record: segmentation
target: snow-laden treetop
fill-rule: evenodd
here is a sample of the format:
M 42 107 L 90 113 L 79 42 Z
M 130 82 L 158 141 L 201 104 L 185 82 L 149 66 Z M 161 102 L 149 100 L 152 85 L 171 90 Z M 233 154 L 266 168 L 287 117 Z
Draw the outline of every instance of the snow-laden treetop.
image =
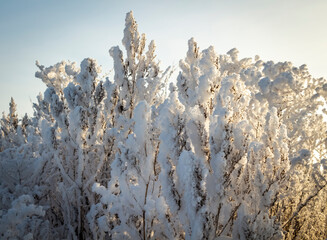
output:
M 235 48 L 224 54 L 217 54 L 212 46 L 201 51 L 193 37 L 188 42 L 188 50 L 184 59 L 180 60 L 177 80 L 171 78 L 171 67 L 162 72 L 156 57 L 154 40 L 147 45 L 145 35 L 140 33 L 131 11 L 126 16 L 122 50 L 117 46 L 110 48 L 109 53 L 114 62 L 114 77 L 103 79 L 97 61 L 88 57 L 79 64 L 63 61 L 47 68 L 37 62 L 38 71 L 35 75 L 46 84 L 47 88 L 34 105 L 34 117 L 18 119 L 14 99 L 10 103 L 9 115 L 2 114 L 0 137 L 0 229 L 1 239 L 23 238 L 28 239 L 275 239 L 325 239 L 327 235 L 327 179 L 327 127 L 324 117 L 327 98 L 327 83 L 325 79 L 312 78 L 306 66 L 295 67 L 289 62 L 263 62 L 259 57 L 239 59 L 238 52 Z

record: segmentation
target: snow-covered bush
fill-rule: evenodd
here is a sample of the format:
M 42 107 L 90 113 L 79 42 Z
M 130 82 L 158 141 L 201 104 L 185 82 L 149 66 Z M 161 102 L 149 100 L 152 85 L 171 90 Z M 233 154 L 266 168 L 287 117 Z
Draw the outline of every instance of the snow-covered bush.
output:
M 80 65 L 64 61 L 49 67 L 36 64 L 39 70 L 36 74 L 47 86 L 47 90 L 36 98 L 33 117 L 17 118 L 15 100 L 10 101 L 9 115 L 3 114 L 0 133 L 0 227 L 1 239 L 222 239 L 327 239 L 327 125 L 322 115 L 326 113 L 327 85 L 326 80 L 312 78 L 304 65 L 298 68 L 287 62 L 282 63 L 264 62 L 259 57 L 238 59 L 238 51 L 234 48 L 226 54 L 218 55 L 212 46 L 201 52 L 194 39 L 189 39 L 186 57 L 180 61 L 180 71 L 176 82 L 171 76 L 170 68 L 162 71 L 156 58 L 154 40 L 146 47 L 145 34 L 140 34 L 135 20 L 131 11 L 126 17 L 123 41 L 124 52 L 117 45 L 108 51 L 114 62 L 114 79 L 103 77 L 95 59 L 85 58 Z
M 34 200 L 32 196 L 26 195 L 22 195 L 17 199 L 13 200 L 11 208 L 6 211 L 1 209 L 0 227 L 1 239 L 22 239 L 26 240 L 35 239 L 46 239 L 49 237 L 48 230 L 48 221 L 46 221 L 42 218 L 45 214 L 43 207 L 34 205 Z

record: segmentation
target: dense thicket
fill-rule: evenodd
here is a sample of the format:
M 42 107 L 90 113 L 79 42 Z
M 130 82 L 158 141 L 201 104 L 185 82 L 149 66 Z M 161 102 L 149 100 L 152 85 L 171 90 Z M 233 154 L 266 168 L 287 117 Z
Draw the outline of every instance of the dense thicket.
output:
M 9 115 L 2 114 L 0 137 L 0 239 L 215 239 L 219 237 L 231 237 L 235 239 L 327 239 L 327 155 L 327 125 L 323 118 L 327 96 L 327 80 L 312 78 L 305 65 L 296 68 L 289 62 L 264 62 L 258 57 L 238 60 L 238 50 L 232 49 L 225 55 L 217 55 L 213 47 L 200 51 L 194 39 L 188 40 L 189 47 L 185 59 L 181 60 L 177 82 L 170 79 L 171 69 L 161 71 L 155 53 L 155 45 L 152 40 L 146 49 L 145 35 L 139 32 L 131 11 L 126 17 L 123 41 L 125 53 L 117 46 L 108 50 L 114 61 L 114 79 L 104 79 L 100 77 L 101 70 L 94 59 L 84 59 L 79 67 L 70 62 L 61 62 L 48 68 L 36 63 L 39 70 L 36 74 L 47 86 L 46 91 L 38 96 L 33 117 L 18 118 L 15 103 L 11 99 Z

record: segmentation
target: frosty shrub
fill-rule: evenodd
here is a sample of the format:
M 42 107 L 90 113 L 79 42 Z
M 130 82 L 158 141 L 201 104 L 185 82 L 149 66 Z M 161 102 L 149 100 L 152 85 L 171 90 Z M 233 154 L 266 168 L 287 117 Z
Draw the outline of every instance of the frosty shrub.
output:
M 216 55 L 213 46 L 201 51 L 194 39 L 190 39 L 185 59 L 180 61 L 178 79 L 171 79 L 171 67 L 161 71 L 155 52 L 156 45 L 152 40 L 147 46 L 144 34 L 140 34 L 131 11 L 126 16 L 122 51 L 117 45 L 108 51 L 114 62 L 114 77 L 102 77 L 101 70 L 95 59 L 86 58 L 79 65 L 63 61 L 47 68 L 37 63 L 38 71 L 35 75 L 47 85 L 46 91 L 38 96 L 34 107 L 34 116 L 18 118 L 15 101 L 11 99 L 8 116 L 4 113 L 0 121 L 0 239 L 9 239 L 327 239 L 327 126 L 322 115 L 326 114 L 327 80 L 312 78 L 305 65 L 296 68 L 289 62 L 263 62 L 259 57 L 239 59 L 237 49 L 232 49 L 225 55 Z

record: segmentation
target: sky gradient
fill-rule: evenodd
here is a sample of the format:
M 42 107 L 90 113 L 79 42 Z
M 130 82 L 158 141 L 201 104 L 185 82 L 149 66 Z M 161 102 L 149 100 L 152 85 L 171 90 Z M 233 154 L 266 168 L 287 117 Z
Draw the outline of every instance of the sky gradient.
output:
M 112 60 L 107 52 L 112 46 L 121 45 L 123 34 L 125 14 L 132 9 L 141 33 L 145 33 L 148 41 L 155 40 L 157 47 L 157 56 L 163 69 L 172 64 L 177 65 L 179 60 L 186 55 L 188 38 L 194 37 L 201 49 L 214 46 L 217 53 L 225 53 L 232 48 L 236 47 L 240 52 L 240 57 L 253 57 L 258 54 L 263 60 L 284 61 L 291 61 L 296 67 L 307 63 L 310 73 L 315 77 L 327 77 L 327 0 L 321 0 L 312 1 L 306 0 L 276 0 L 272 1 L 264 0 L 250 0 L 182 1 L 103 1 L 31 0 L 25 1 L 13 0 L 9 1 L 0 1 L 0 111 L 8 113 L 9 102 L 12 95 L 18 105 L 18 110 L 20 117 L 26 112 L 32 116 L 32 102 L 36 102 L 36 95 L 45 90 L 44 84 L 33 76 L 36 70 L 35 61 L 39 60 L 42 65 L 49 66 L 63 60 L 70 60 L 80 63 L 84 58 L 89 57 L 95 58 L 102 67 L 104 72 L 109 72 L 112 68 Z

